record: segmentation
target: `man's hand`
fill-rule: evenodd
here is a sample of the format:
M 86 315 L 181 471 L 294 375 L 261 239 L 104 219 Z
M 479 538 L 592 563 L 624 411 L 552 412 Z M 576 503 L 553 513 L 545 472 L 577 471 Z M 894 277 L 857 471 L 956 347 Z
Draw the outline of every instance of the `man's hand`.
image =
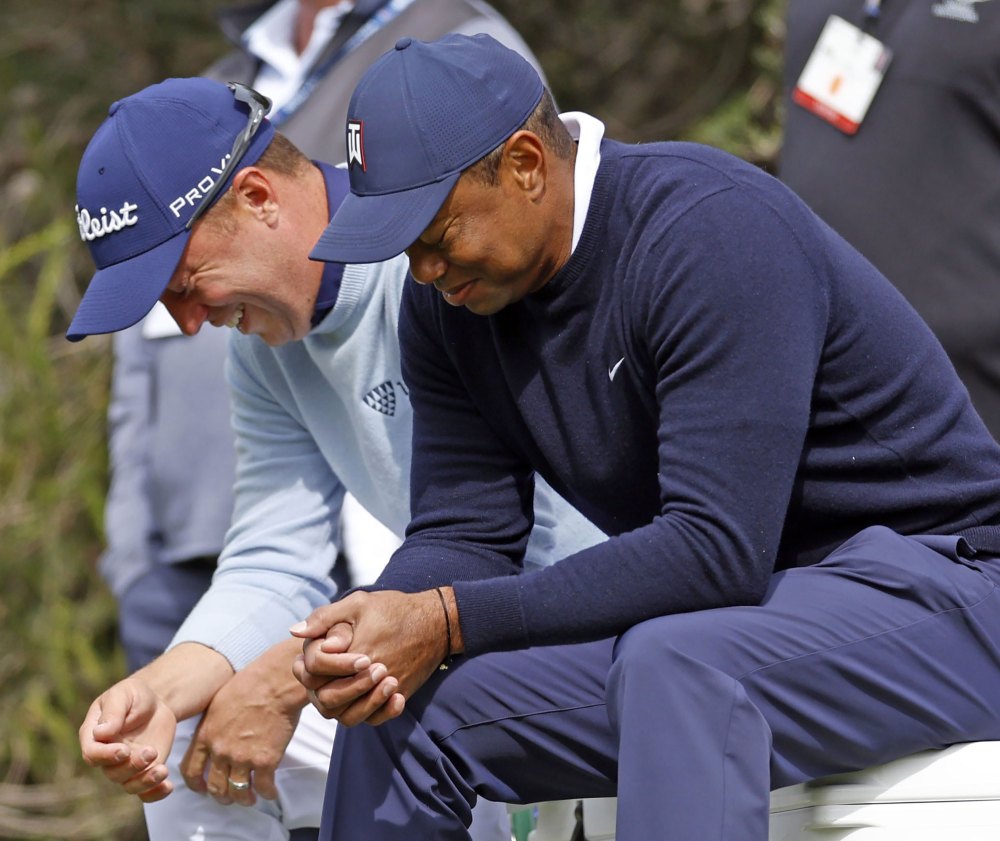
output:
M 440 597 L 434 589 L 412 595 L 394 591 L 356 592 L 337 602 L 320 608 L 292 629 L 293 635 L 305 639 L 303 654 L 295 663 L 295 675 L 310 693 L 310 698 L 321 714 L 349 727 L 364 722 L 376 725 L 402 714 L 406 699 L 421 686 L 447 656 L 462 651 L 457 610 L 451 588 L 442 588 L 452 633 L 452 647 L 448 652 L 448 628 Z
M 225 657 L 212 649 L 196 643 L 183 643 L 171 649 L 130 677 L 114 685 L 93 702 L 78 733 L 83 757 L 91 765 L 99 768 L 108 778 L 145 802 L 153 802 L 167 796 L 174 787 L 167 779 L 166 760 L 173 742 L 177 721 L 202 712 L 216 691 L 231 677 L 233 671 Z
M 166 760 L 174 738 L 176 719 L 172 711 L 143 680 L 133 676 L 114 685 L 93 702 L 79 731 L 81 749 L 85 762 L 100 769 L 109 780 L 122 786 L 126 792 L 137 795 L 142 802 L 154 802 L 167 796 L 174 786 L 167 780 Z
M 189 788 L 198 792 L 206 792 L 222 804 L 237 803 L 248 807 L 256 802 L 255 792 L 268 799 L 277 799 L 274 774 L 298 723 L 302 708 L 309 702 L 305 689 L 293 677 L 291 665 L 300 651 L 299 641 L 291 639 L 272 648 L 244 669 L 236 673 L 214 696 L 200 723 L 181 765 L 181 771 Z M 229 778 L 252 781 L 252 788 L 236 792 L 228 785 Z

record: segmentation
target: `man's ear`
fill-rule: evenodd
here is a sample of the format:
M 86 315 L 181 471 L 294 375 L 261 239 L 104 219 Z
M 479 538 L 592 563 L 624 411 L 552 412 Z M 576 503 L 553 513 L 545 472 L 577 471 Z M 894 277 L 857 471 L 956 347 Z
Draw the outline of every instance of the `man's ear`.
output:
M 519 130 L 509 137 L 504 145 L 503 156 L 503 166 L 516 185 L 527 193 L 529 198 L 533 199 L 544 192 L 546 175 L 547 150 L 541 140 L 535 133 L 525 130 Z
M 236 197 L 238 206 L 249 213 L 254 217 L 269 222 L 276 217 L 279 205 L 275 183 L 264 170 L 254 166 L 248 166 L 238 171 L 234 177 L 232 189 Z

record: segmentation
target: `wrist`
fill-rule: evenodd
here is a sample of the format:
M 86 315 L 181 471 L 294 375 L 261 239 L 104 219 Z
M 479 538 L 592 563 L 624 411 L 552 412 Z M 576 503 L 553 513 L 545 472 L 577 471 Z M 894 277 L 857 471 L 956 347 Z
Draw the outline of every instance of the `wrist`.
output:
M 435 588 L 441 605 L 444 623 L 444 632 L 447 649 L 445 663 L 453 656 L 463 653 L 464 645 L 461 631 L 460 616 L 453 588 L 449 586 Z
M 225 657 L 213 649 L 199 643 L 185 642 L 173 647 L 155 660 L 135 673 L 133 677 L 144 682 L 163 704 L 167 706 L 179 721 L 201 713 L 205 710 L 214 695 L 234 674 L 232 666 Z
M 301 639 L 291 638 L 275 645 L 247 666 L 243 671 L 252 676 L 255 685 L 264 687 L 269 695 L 274 698 L 287 712 L 299 711 L 309 703 L 307 689 L 293 676 L 292 665 L 302 650 Z

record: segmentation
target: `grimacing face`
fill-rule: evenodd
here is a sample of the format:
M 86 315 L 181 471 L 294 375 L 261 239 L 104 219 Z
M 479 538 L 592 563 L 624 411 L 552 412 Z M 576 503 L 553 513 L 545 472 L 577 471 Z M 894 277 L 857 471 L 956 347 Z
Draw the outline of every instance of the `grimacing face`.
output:
M 312 234 L 299 231 L 294 224 L 275 224 L 238 208 L 220 220 L 216 214 L 223 208 L 214 208 L 194 228 L 178 265 L 160 299 L 185 334 L 194 335 L 206 321 L 216 327 L 227 326 L 246 334 L 257 335 L 269 345 L 276 346 L 302 338 L 309 332 L 323 266 L 308 259 Z
M 435 218 L 422 234 L 406 251 L 414 279 L 421 284 L 433 284 L 449 305 L 465 307 L 478 315 L 491 315 L 542 287 L 558 267 L 537 221 L 537 214 L 522 190 L 508 178 L 501 177 L 500 185 L 486 185 L 465 173 L 459 180 Z

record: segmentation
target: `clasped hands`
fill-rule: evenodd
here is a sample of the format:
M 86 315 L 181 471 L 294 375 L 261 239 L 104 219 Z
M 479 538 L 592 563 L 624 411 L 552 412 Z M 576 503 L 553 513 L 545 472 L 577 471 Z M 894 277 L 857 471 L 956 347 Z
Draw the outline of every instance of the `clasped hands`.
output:
M 446 657 L 462 650 L 453 591 L 441 587 L 442 597 L 434 590 L 411 594 L 394 591 L 355 592 L 336 602 L 316 609 L 307 619 L 290 629 L 293 635 L 304 640 L 302 655 L 293 664 L 294 675 L 307 689 L 310 700 L 323 716 L 350 727 L 362 723 L 377 725 L 400 715 L 408 698 L 422 685 Z M 452 618 L 452 647 L 448 652 L 448 629 L 444 609 Z

